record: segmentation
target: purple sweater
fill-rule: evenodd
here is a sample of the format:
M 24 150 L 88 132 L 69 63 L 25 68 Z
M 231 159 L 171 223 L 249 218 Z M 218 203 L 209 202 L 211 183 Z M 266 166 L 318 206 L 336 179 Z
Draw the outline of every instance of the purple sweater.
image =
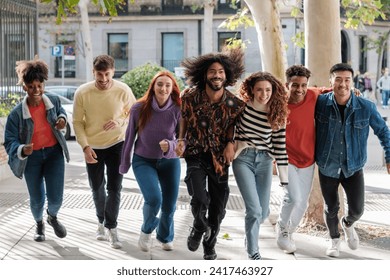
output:
M 134 145 L 134 153 L 142 157 L 151 159 L 172 158 L 176 158 L 177 156 L 175 150 L 177 142 L 176 135 L 176 128 L 179 123 L 181 114 L 180 111 L 180 106 L 178 106 L 169 98 L 166 105 L 160 109 L 157 102 L 153 97 L 152 106 L 153 107 L 151 118 L 140 133 L 138 133 L 137 129 L 140 111 L 142 103 L 137 102 L 131 107 L 129 120 L 122 152 L 121 163 L 119 169 L 120 174 L 126 174 L 131 166 L 131 160 L 133 147 Z M 162 140 L 167 140 L 169 144 L 169 150 L 165 153 L 162 152 L 159 143 Z

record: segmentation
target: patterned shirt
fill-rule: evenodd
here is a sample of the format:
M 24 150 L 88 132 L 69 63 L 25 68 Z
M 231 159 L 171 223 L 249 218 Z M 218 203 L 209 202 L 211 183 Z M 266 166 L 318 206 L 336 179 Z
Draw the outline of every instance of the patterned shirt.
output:
M 229 129 L 234 126 L 238 117 L 243 110 L 245 103 L 230 92 L 226 88 L 220 102 L 211 104 L 205 90 L 200 91 L 196 88 L 185 90 L 182 99 L 182 108 L 181 106 L 182 117 L 187 121 L 187 129 L 186 134 L 187 142 L 184 157 L 199 154 L 203 152 L 211 152 L 213 159 L 213 163 L 217 174 L 224 175 L 224 170 L 227 166 L 223 156 L 223 152 L 228 142 L 230 141 L 228 133 Z

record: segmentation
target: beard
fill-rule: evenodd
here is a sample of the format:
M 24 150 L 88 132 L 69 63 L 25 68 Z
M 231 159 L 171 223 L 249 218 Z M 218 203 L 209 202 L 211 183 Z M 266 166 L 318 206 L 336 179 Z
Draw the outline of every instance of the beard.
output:
M 225 80 L 217 78 L 218 79 L 206 79 L 206 82 L 207 84 L 212 90 L 217 91 L 221 89 L 225 86 L 226 80 L 225 78 Z M 222 81 L 221 85 L 217 85 L 213 84 L 213 81 L 216 80 Z

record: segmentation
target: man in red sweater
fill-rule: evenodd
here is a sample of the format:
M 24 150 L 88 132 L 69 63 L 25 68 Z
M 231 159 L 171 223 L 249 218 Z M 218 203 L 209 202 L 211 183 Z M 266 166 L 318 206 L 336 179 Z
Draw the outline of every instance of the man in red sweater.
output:
M 314 152 L 315 154 L 315 136 L 314 115 L 317 98 L 321 92 L 321 88 L 308 88 L 308 84 L 311 73 L 308 69 L 301 65 L 293 65 L 286 70 L 286 86 L 290 94 L 288 107 L 290 111 L 286 128 L 286 147 L 289 160 L 288 173 L 288 178 L 289 184 L 285 187 L 285 195 L 283 199 L 278 220 L 276 227 L 277 235 L 277 243 L 278 247 L 287 253 L 291 253 L 295 252 L 296 248 L 292 235 L 298 226 L 307 208 L 309 195 L 311 191 L 315 165 Z

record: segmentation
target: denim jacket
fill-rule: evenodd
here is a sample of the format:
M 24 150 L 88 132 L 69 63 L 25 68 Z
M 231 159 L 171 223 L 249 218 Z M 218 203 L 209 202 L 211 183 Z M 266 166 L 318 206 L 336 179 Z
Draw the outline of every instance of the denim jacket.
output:
M 27 95 L 20 104 L 15 106 L 15 107 L 8 116 L 5 129 L 4 144 L 6 150 L 9 157 L 8 163 L 15 176 L 22 179 L 27 162 L 28 157 L 22 157 L 22 149 L 24 145 L 31 142 L 34 128 L 34 124 L 29 111 L 27 103 Z M 61 131 L 55 128 L 56 121 L 61 117 L 67 120 L 66 113 L 62 106 L 58 97 L 56 96 L 52 96 L 42 95 L 43 102 L 44 102 L 47 114 L 47 119 L 56 138 L 61 146 L 68 163 L 70 158 L 65 138 Z
M 347 168 L 349 172 L 355 172 L 363 168 L 367 160 L 367 142 L 369 134 L 369 128 L 371 127 L 378 138 L 382 147 L 384 148 L 386 163 L 390 163 L 390 131 L 377 109 L 374 103 L 366 99 L 351 94 L 345 112 L 345 135 L 347 159 Z M 319 96 L 316 105 L 315 119 L 316 121 L 316 150 L 315 157 L 317 165 L 321 168 L 326 169 L 329 165 L 329 158 L 332 145 L 337 145 L 334 141 L 335 130 L 340 119 L 333 92 Z

